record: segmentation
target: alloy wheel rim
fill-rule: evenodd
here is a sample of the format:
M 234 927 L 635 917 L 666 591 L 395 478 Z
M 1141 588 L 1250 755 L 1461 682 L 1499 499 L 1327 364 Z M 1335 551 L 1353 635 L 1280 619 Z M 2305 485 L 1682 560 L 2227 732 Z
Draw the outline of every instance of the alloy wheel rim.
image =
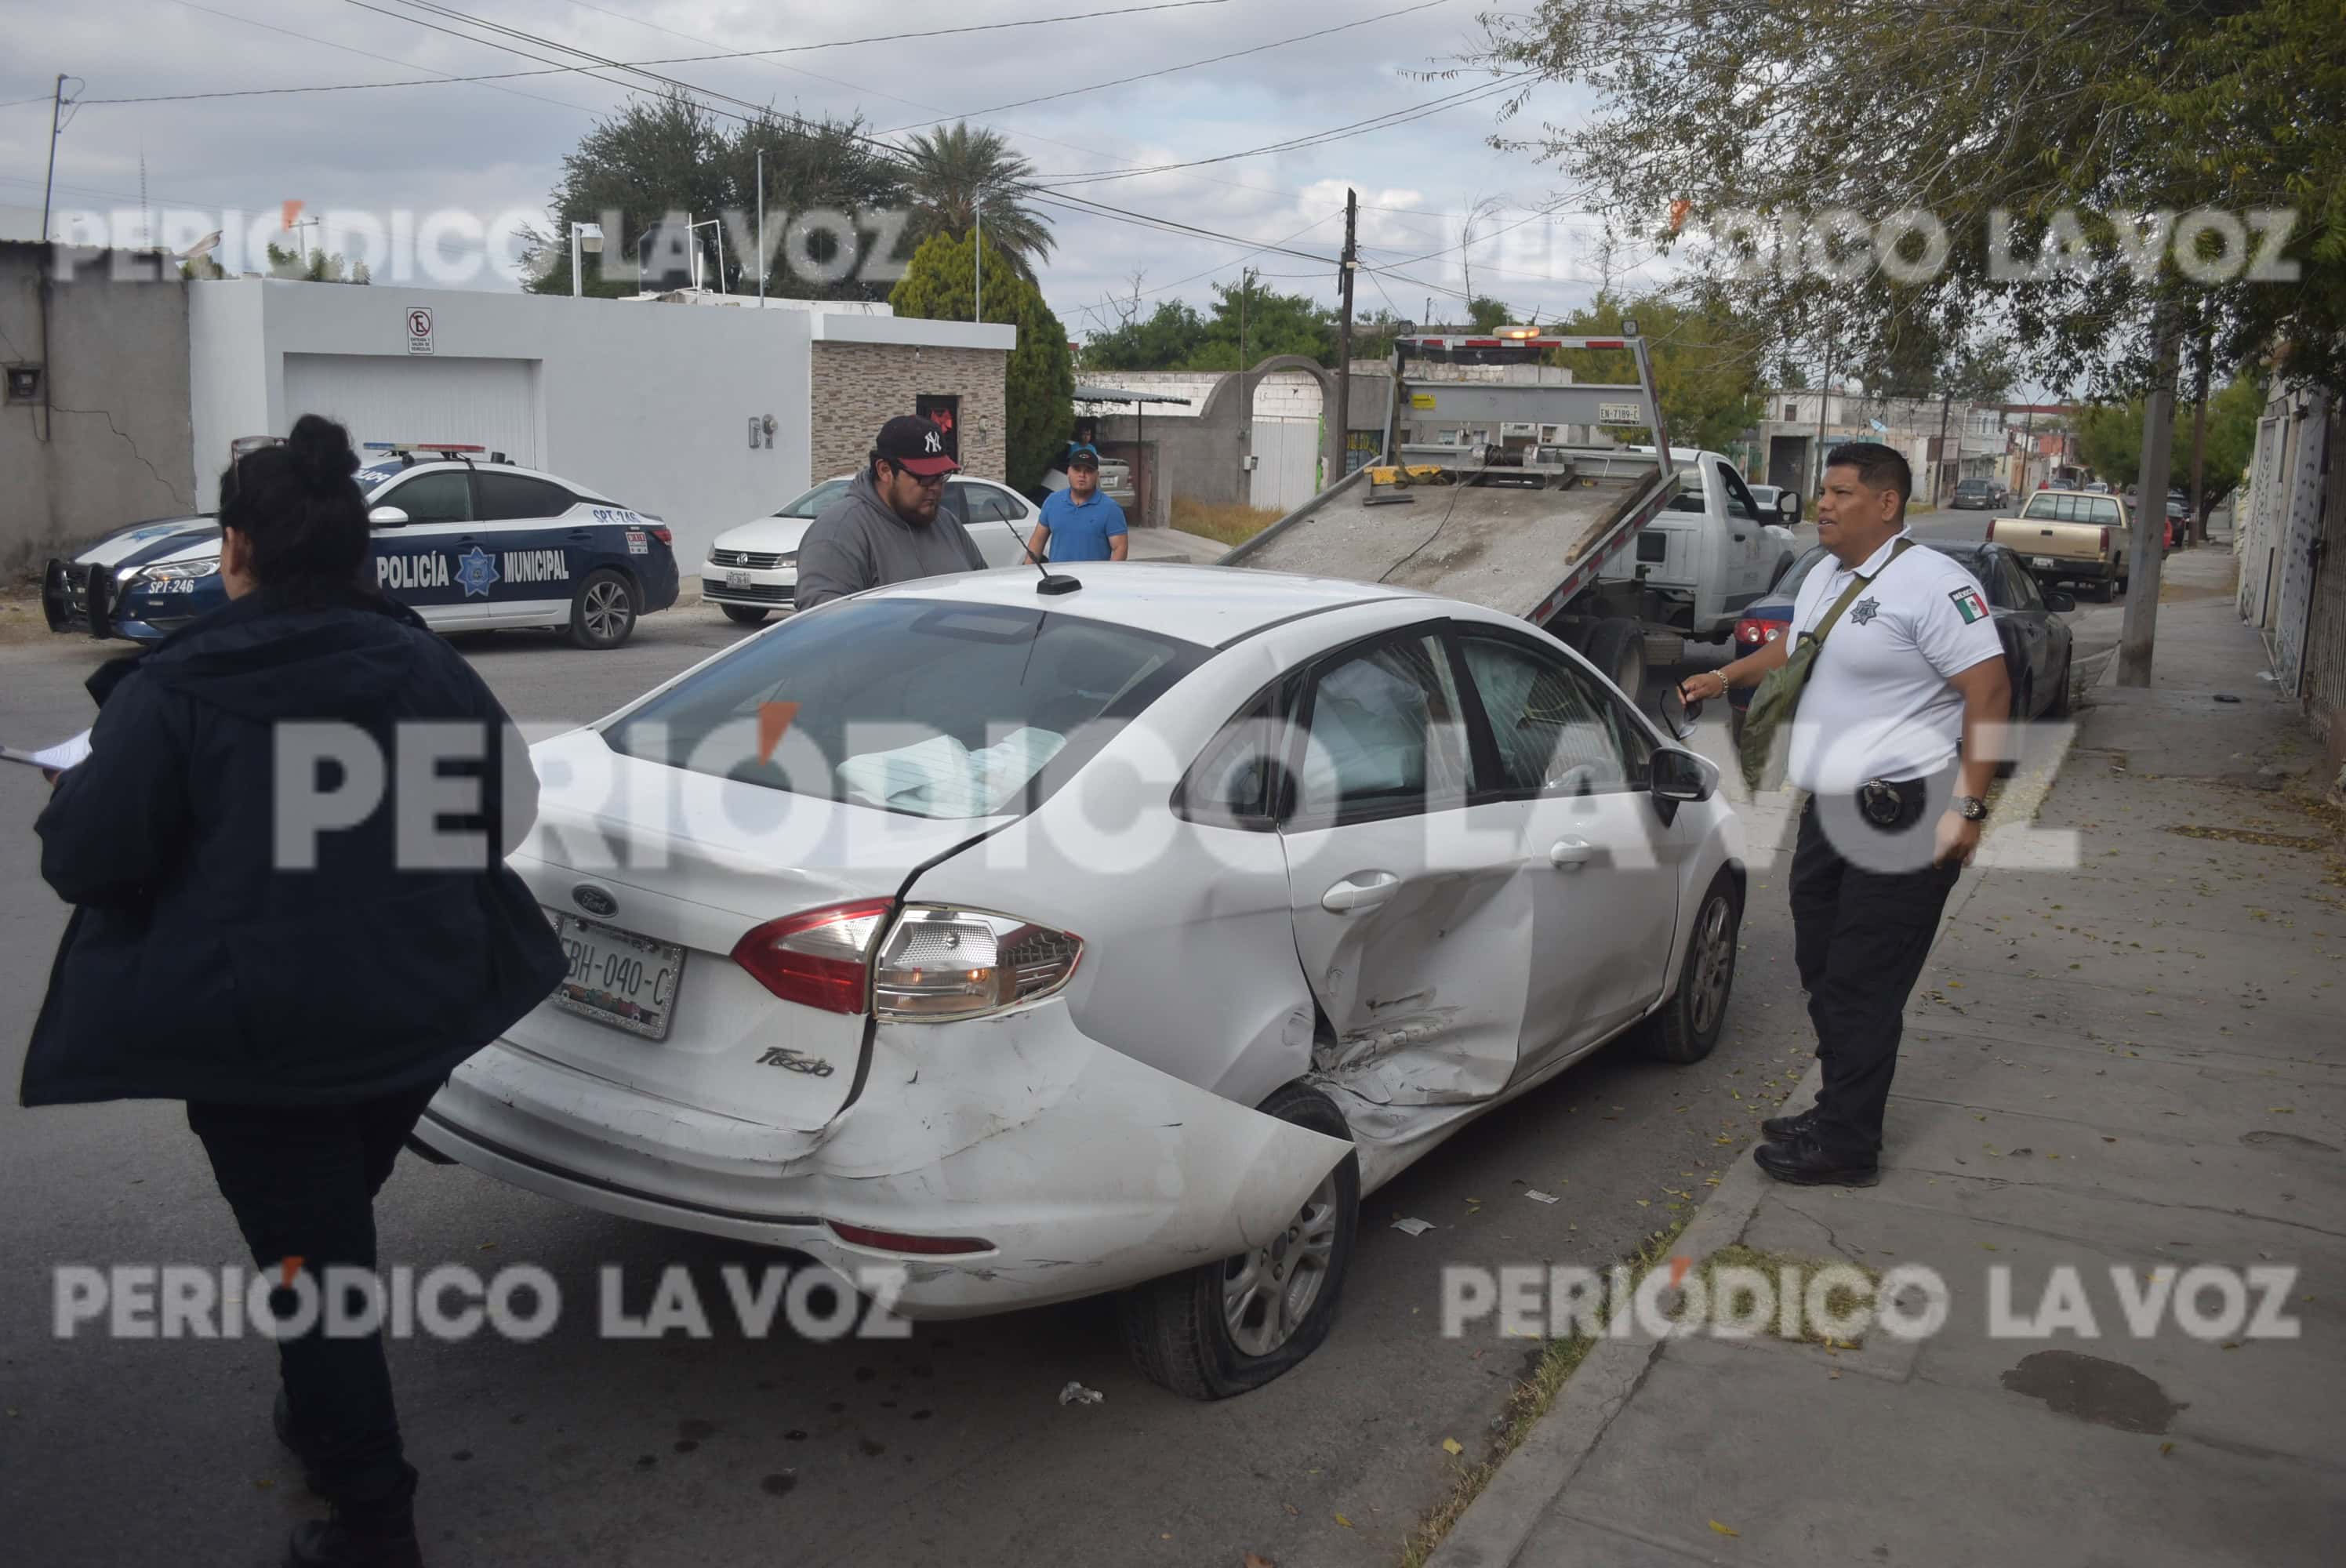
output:
M 1690 998 L 1695 1033 L 1706 1034 L 1723 1010 L 1731 962 L 1727 900 L 1721 896 L 1716 897 L 1705 907 L 1695 940 L 1695 966 Z
M 1334 1172 L 1322 1180 L 1291 1221 L 1265 1246 L 1230 1258 L 1225 1267 L 1223 1294 L 1225 1322 L 1233 1344 L 1244 1354 L 1258 1358 L 1274 1353 L 1292 1339 L 1319 1300 L 1326 1285 L 1336 1240 L 1338 1196 Z
M 629 616 L 623 590 L 619 585 L 607 581 L 591 585 L 586 593 L 585 619 L 589 632 L 598 639 L 607 640 L 615 636 L 627 626 Z

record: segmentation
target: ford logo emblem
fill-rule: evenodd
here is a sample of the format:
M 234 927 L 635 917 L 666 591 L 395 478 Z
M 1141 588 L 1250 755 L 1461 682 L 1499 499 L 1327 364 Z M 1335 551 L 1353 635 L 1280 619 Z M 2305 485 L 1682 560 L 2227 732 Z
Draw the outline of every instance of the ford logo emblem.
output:
M 617 900 L 605 890 L 591 884 L 579 884 L 574 888 L 572 895 L 575 902 L 588 913 L 599 917 L 610 917 L 617 912 Z

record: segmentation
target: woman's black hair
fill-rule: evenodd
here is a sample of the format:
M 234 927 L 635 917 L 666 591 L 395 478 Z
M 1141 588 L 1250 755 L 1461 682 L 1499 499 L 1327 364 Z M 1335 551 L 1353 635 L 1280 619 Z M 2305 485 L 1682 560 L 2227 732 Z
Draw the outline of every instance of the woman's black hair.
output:
M 252 575 L 262 587 L 311 595 L 360 586 L 371 544 L 365 499 L 353 476 L 361 464 L 344 427 L 318 414 L 303 414 L 284 443 L 247 453 L 222 474 L 220 522 L 250 542 Z

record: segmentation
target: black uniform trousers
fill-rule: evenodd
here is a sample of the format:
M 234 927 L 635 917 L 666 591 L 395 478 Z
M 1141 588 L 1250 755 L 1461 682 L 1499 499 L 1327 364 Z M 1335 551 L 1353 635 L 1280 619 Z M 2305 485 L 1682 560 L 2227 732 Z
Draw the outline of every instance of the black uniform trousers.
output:
M 372 1271 L 378 1259 L 372 1202 L 390 1175 L 398 1155 L 440 1083 L 341 1107 L 266 1107 L 190 1102 L 187 1112 L 259 1268 L 273 1276 L 292 1257 L 314 1278 L 334 1264 Z M 322 1497 L 356 1507 L 397 1498 L 408 1475 L 381 1334 L 330 1338 L 320 1331 L 323 1310 L 308 1333 L 278 1340 L 282 1383 L 303 1457 Z M 291 1311 L 291 1292 L 274 1292 L 272 1304 Z
M 1881 1146 L 1884 1115 L 1902 1035 L 1903 1010 L 1923 967 L 1960 867 L 1930 864 L 1937 821 L 1952 796 L 1956 775 L 1952 771 L 1896 785 L 1897 816 L 1888 824 L 1870 820 L 1857 797 L 1809 798 L 1801 814 L 1790 885 L 1797 968 L 1807 996 L 1822 1069 L 1817 1136 L 1827 1149 L 1871 1159 Z

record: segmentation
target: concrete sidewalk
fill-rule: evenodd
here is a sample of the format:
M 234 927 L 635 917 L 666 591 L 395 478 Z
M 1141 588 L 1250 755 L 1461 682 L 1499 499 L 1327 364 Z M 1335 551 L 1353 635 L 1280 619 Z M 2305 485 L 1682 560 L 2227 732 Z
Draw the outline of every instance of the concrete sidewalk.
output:
M 1855 1350 L 1760 1338 L 1599 1341 L 1545 1418 L 1432 1559 L 1434 1568 L 1674 1564 L 2270 1564 L 2337 1561 L 2346 1489 L 2339 1408 L 2346 1362 L 2346 840 L 2309 774 L 2319 751 L 2267 681 L 2259 637 L 2238 622 L 2228 587 L 2233 560 L 2222 544 L 2169 557 L 2152 689 L 2098 687 L 2033 827 L 2076 835 L 2074 870 L 2025 869 L 2044 842 L 2014 842 L 1960 884 L 1908 1017 L 1881 1184 L 1871 1189 L 1783 1187 L 1740 1161 L 1677 1249 L 1699 1259 L 1724 1244 L 1875 1269 L 1925 1264 L 1945 1279 L 1951 1312 L 1935 1336 L 1904 1342 L 1874 1329 Z M 2196 1339 L 2169 1308 L 2147 1339 L 2130 1332 L 2111 1271 L 2143 1281 L 2203 1265 L 2299 1269 L 2278 1307 L 2302 1337 L 2258 1338 L 2251 1323 Z M 1992 1270 L 2007 1270 L 2014 1310 L 2033 1319 L 2059 1266 L 2075 1268 L 2100 1337 L 1992 1335 Z M 2220 1282 L 2178 1306 L 2220 1317 Z M 1789 919 L 1777 891 L 1749 913 L 1754 921 Z

